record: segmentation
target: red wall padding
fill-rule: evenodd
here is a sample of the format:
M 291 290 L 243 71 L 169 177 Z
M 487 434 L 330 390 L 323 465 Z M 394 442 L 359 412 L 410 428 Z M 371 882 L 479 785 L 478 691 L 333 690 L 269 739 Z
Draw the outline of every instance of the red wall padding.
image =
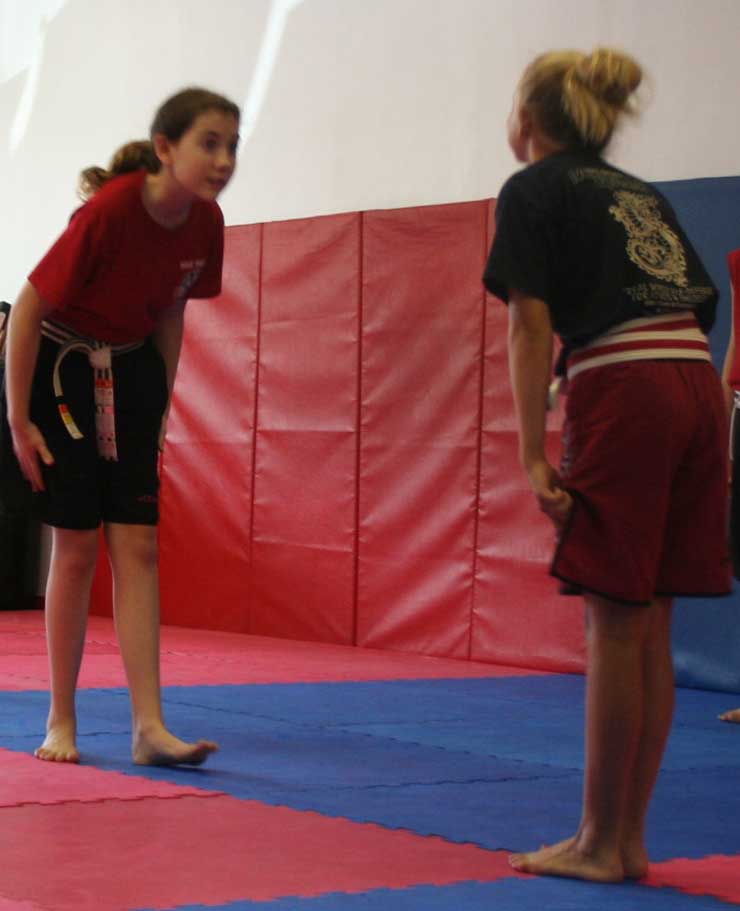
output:
M 357 446 L 360 216 L 352 215 L 268 224 L 264 230 L 254 501 L 251 577 L 254 594 L 250 630 L 261 634 L 303 639 L 352 642 L 354 625 L 356 476 Z
M 484 295 L 480 279 L 491 238 L 493 203 L 489 201 L 334 216 L 228 229 L 223 295 L 215 301 L 191 301 L 164 458 L 160 544 L 164 620 L 171 623 L 566 670 L 583 668 L 581 612 L 577 600 L 560 598 L 546 570 L 553 542 L 552 531 L 533 503 L 517 461 L 516 427 L 506 368 L 506 307 Z M 95 583 L 95 610 L 107 611 L 109 578 L 102 566 Z

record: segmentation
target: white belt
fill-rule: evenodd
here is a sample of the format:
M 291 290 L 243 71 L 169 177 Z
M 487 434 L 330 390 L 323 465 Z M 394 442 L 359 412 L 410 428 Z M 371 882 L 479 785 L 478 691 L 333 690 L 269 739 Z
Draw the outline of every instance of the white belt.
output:
M 60 374 L 60 367 L 65 357 L 74 350 L 86 353 L 94 374 L 94 395 L 97 448 L 100 456 L 107 460 L 118 461 L 115 428 L 114 391 L 112 364 L 112 356 L 127 353 L 141 347 L 144 341 L 120 345 L 112 345 L 80 336 L 58 323 L 44 320 L 41 329 L 42 335 L 60 344 L 53 368 L 53 387 L 59 413 L 72 439 L 82 439 L 83 435 L 74 420 L 65 400 Z
M 737 418 L 737 412 L 740 407 L 740 390 L 733 390 L 733 406 L 730 418 L 729 443 L 729 457 L 731 462 L 734 462 L 733 444 L 735 423 Z
M 604 365 L 635 360 L 678 359 L 702 360 L 712 362 L 707 336 L 700 329 L 693 312 L 683 311 L 676 314 L 668 314 L 634 319 L 615 326 L 586 345 L 577 349 L 568 357 L 567 374 L 569 380 L 585 370 Z
M 592 368 L 626 361 L 670 359 L 712 361 L 707 336 L 700 329 L 695 316 L 690 310 L 677 313 L 638 318 L 616 325 L 587 344 L 574 350 L 567 358 L 566 376 L 556 376 L 549 386 L 547 400 L 548 410 L 556 407 L 559 395 L 563 392 L 567 382 L 580 373 Z

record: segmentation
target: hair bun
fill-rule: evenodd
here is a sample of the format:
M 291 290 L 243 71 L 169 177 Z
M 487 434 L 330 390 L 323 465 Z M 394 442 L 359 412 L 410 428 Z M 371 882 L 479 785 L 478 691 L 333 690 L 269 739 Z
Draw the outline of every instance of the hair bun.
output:
M 642 82 L 642 68 L 631 56 L 616 50 L 602 47 L 594 50 L 590 55 L 586 55 L 574 65 L 573 76 L 596 97 L 617 108 L 625 108 L 630 97 Z

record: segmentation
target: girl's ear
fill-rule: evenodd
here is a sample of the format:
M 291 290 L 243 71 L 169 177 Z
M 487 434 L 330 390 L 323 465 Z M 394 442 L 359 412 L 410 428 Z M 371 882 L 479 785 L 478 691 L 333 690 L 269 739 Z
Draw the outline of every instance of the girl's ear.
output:
M 165 135 L 161 133 L 158 133 L 153 136 L 152 143 L 156 156 L 162 163 L 166 165 L 171 163 L 170 142 Z
M 529 146 L 533 131 L 534 124 L 530 113 L 525 107 L 520 105 L 515 98 L 507 123 L 507 134 L 510 147 L 516 159 L 522 163 L 528 163 Z
M 519 112 L 519 127 L 521 139 L 527 143 L 531 138 L 533 133 L 534 123 L 532 116 L 528 108 L 522 107 Z

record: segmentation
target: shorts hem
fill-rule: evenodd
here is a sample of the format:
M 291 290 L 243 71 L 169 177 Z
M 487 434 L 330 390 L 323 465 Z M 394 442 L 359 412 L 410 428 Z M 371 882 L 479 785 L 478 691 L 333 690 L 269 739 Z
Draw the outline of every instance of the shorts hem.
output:
M 149 526 L 154 527 L 158 526 L 160 522 L 160 518 L 152 519 L 146 519 L 142 518 L 136 519 L 131 519 L 109 518 L 106 517 L 101 520 L 103 524 L 129 525 L 136 526 Z
M 632 599 L 621 597 L 617 597 L 613 595 L 569 578 L 551 568 L 550 575 L 562 583 L 559 594 L 566 596 L 582 596 L 586 594 L 592 594 L 606 599 L 613 602 L 633 606 L 647 606 L 656 598 L 718 598 L 727 597 L 733 594 L 732 588 L 719 591 L 686 591 L 682 590 L 666 591 L 655 591 L 650 599 L 644 600 Z
M 37 516 L 39 522 L 52 528 L 57 528 L 65 530 L 93 531 L 99 529 L 102 521 L 98 521 L 94 524 L 53 519 L 48 518 L 41 514 Z
M 617 596 L 588 585 L 578 582 L 563 575 L 551 568 L 550 575 L 564 584 L 559 593 L 566 596 L 582 596 L 585 594 L 591 594 L 616 603 L 639 607 L 644 607 L 650 604 L 652 599 L 633 599 Z
M 671 592 L 656 591 L 655 597 L 676 598 L 716 598 L 727 597 L 733 594 L 732 588 L 725 591 L 697 591 L 692 592 L 686 591 L 669 591 Z

